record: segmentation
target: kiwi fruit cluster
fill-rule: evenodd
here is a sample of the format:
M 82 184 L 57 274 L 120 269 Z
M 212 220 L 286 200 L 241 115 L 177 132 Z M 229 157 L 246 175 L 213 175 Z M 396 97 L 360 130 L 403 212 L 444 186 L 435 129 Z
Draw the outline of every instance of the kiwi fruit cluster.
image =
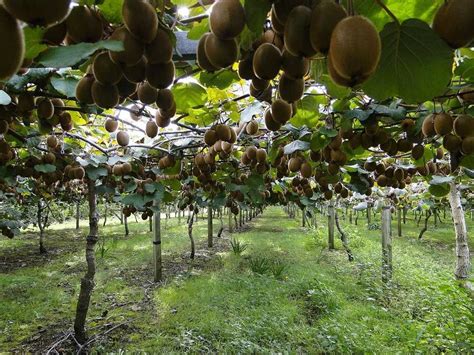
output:
M 128 162 L 124 162 L 126 163 L 121 163 L 115 164 L 112 168 L 112 174 L 115 176 L 121 176 L 130 175 L 128 174 L 132 173 L 132 165 Z
M 269 170 L 269 165 L 267 162 L 267 154 L 266 150 L 262 148 L 258 148 L 252 145 L 247 147 L 241 157 L 241 162 L 243 165 L 250 166 L 252 170 L 256 171 L 257 173 L 262 174 Z
M 159 159 L 158 165 L 161 170 L 166 169 L 172 167 L 176 164 L 176 160 L 174 156 L 169 154 L 168 154 Z
M 198 43 L 197 52 L 197 64 L 204 70 L 211 72 L 228 67 L 237 61 L 239 53 L 238 44 L 236 38 L 244 30 L 246 19 L 244 9 L 239 0 L 218 0 L 213 4 L 209 18 L 209 23 L 211 32 L 203 35 Z

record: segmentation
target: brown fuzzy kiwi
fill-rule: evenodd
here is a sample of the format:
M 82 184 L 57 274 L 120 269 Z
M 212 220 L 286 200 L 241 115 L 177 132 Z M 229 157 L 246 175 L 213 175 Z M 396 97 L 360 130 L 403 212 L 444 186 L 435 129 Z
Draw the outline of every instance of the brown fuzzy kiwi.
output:
M 465 87 L 460 90 L 459 91 L 458 96 L 462 103 L 466 103 L 470 104 L 474 103 L 474 87 L 472 86 L 468 86 L 470 87 Z
M 314 162 L 320 162 L 322 158 L 322 154 L 321 151 L 313 151 L 313 149 L 310 153 L 310 159 Z
M 442 113 L 437 113 L 434 117 L 434 129 L 436 133 L 437 134 L 443 136 L 451 132 L 453 128 L 453 117 L 445 112 L 440 112 Z
M 152 104 L 156 102 L 158 96 L 158 92 L 157 89 L 152 86 L 147 82 L 143 82 L 138 85 L 138 87 L 137 92 L 139 100 L 143 103 L 148 105 Z
M 64 41 L 67 33 L 67 26 L 65 21 L 64 21 L 48 28 L 44 33 L 42 43 L 49 45 L 57 46 L 61 45 Z
M 275 121 L 281 124 L 285 124 L 290 120 L 292 113 L 292 105 L 289 104 L 285 101 L 281 99 L 277 99 L 272 103 L 271 110 L 272 116 Z
M 389 132 L 388 134 L 386 130 L 380 129 L 373 135 L 375 145 L 379 145 L 385 143 L 390 137 Z
M 256 76 L 261 79 L 266 80 L 271 80 L 275 78 L 278 74 L 280 70 L 282 62 L 282 55 L 280 50 L 274 45 L 270 43 L 264 43 L 256 49 L 253 59 L 253 70 Z
M 262 91 L 268 88 L 270 84 L 269 80 L 261 79 L 256 77 L 252 79 L 252 84 L 255 89 Z
M 169 89 L 162 89 L 158 91 L 158 94 L 156 100 L 156 105 L 161 109 L 166 110 L 164 111 L 169 110 L 174 106 L 176 105 L 172 91 Z
M 152 42 L 148 44 L 145 48 L 145 56 L 147 59 L 148 63 L 154 64 L 159 63 L 166 63 L 172 60 L 173 52 L 173 46 L 169 35 L 164 29 L 158 28 L 156 35 Z
M 297 101 L 303 96 L 304 90 L 304 79 L 295 79 L 297 80 L 292 79 L 285 74 L 282 74 L 280 78 L 279 85 L 279 91 L 280 97 L 284 100 L 288 102 L 292 102 Z
M 463 114 L 458 116 L 454 122 L 454 131 L 460 138 L 470 137 L 474 136 L 474 117 L 471 116 L 466 114 Z
M 267 29 L 262 36 L 262 41 L 263 43 L 267 43 L 274 44 L 281 52 L 284 48 L 284 44 L 283 39 L 281 36 L 271 29 Z
M 85 176 L 85 172 L 84 168 L 80 166 L 80 167 L 73 168 L 72 172 L 75 179 L 82 180 Z
M 49 119 L 53 116 L 54 112 L 54 108 L 53 104 L 51 100 L 47 98 L 38 98 L 37 102 L 37 113 L 39 118 L 42 119 Z
M 425 137 L 433 137 L 436 133 L 434 125 L 434 120 L 435 114 L 431 114 L 427 116 L 426 116 L 423 122 L 422 127 L 422 132 Z
M 329 51 L 331 35 L 334 29 L 339 22 L 347 16 L 347 13 L 342 6 L 332 0 L 322 0 L 313 8 L 311 17 L 310 32 L 310 38 L 311 44 L 316 51 L 325 54 Z
M 340 21 L 334 29 L 332 33 L 329 52 L 331 57 L 331 62 L 338 75 L 346 80 L 354 86 L 363 82 L 376 70 L 380 58 L 381 50 L 381 43 L 379 35 L 374 25 L 367 19 L 361 16 L 347 17 Z
M 228 141 L 231 139 L 231 128 L 227 125 L 223 124 L 219 124 L 215 126 L 216 135 L 219 140 Z
M 137 84 L 129 81 L 123 76 L 121 80 L 117 84 L 117 88 L 119 92 L 120 97 L 123 98 L 127 98 L 131 96 L 136 94 L 137 88 Z
M 56 148 L 58 145 L 58 139 L 53 135 L 47 137 L 47 146 L 52 149 Z
M 360 78 L 351 79 L 342 77 L 334 68 L 331 57 L 331 56 L 330 52 L 327 59 L 327 66 L 328 72 L 333 82 L 341 86 L 352 87 L 358 85 L 360 81 L 365 81 L 366 78 L 358 79 Z
M 424 154 L 424 146 L 422 145 L 418 145 L 414 146 L 411 153 L 412 157 L 414 160 L 418 160 L 422 158 Z
M 452 153 L 455 153 L 460 151 L 462 143 L 462 139 L 459 137 L 453 134 L 448 134 L 444 136 L 443 141 L 443 147 Z
M 297 157 L 292 157 L 288 162 L 288 168 L 290 172 L 294 172 L 299 171 L 302 165 L 302 161 L 301 158 Z
M 461 148 L 461 152 L 465 155 L 469 155 L 474 154 L 474 136 L 469 136 L 471 137 L 467 137 L 463 138 Z
M 246 21 L 244 8 L 241 5 L 239 0 L 218 0 L 213 6 L 209 18 L 209 24 L 212 32 L 218 37 L 222 39 L 231 39 L 238 36 L 243 31 Z
M 308 73 L 309 69 L 309 60 L 301 56 L 295 56 L 286 50 L 283 50 L 282 57 L 282 69 L 289 78 L 295 79 L 299 79 L 304 77 Z
M 0 3 L 0 53 L 4 53 L 0 58 L 0 80 L 8 79 L 16 73 L 17 73 L 22 64 L 25 50 L 25 44 L 23 32 L 19 22 L 11 15 L 6 10 Z
M 277 34 L 282 35 L 284 34 L 284 24 L 279 21 L 276 16 L 274 6 L 272 6 L 271 15 L 270 13 L 270 18 L 272 26 L 272 28 Z
M 119 131 L 117 134 L 116 139 L 118 144 L 123 147 L 128 145 L 129 143 L 129 136 L 127 132 L 123 131 Z
M 412 150 L 413 145 L 407 139 L 403 138 L 401 139 L 399 139 L 397 143 L 397 150 L 401 152 L 408 152 Z
M 106 131 L 110 133 L 115 132 L 118 128 L 118 121 L 114 119 L 110 118 L 108 118 L 105 123 L 105 127 Z
M 433 30 L 450 45 L 454 49 L 466 46 L 467 45 L 474 40 L 474 2 L 471 0 L 450 0 L 444 2 L 438 10 L 433 21 Z
M 204 46 L 205 53 L 209 61 L 214 67 L 219 68 L 225 68 L 233 64 L 237 60 L 238 56 L 238 47 L 236 39 L 224 40 L 219 38 L 212 33 L 207 36 Z
M 167 63 L 147 64 L 146 69 L 146 77 L 149 83 L 154 87 L 158 89 L 164 89 L 170 86 L 173 82 L 175 73 L 175 68 L 174 63 L 175 62 L 171 61 Z
M 328 191 L 325 191 L 323 195 L 324 195 L 325 200 L 331 200 L 333 196 L 333 192 L 330 190 L 326 190 Z
M 26 113 L 32 111 L 35 107 L 35 98 L 33 95 L 25 94 L 19 94 L 17 98 L 17 110 L 21 113 Z
M 221 141 L 221 149 L 224 153 L 229 154 L 232 152 L 233 146 L 231 143 L 225 141 Z
M 209 146 L 211 146 L 215 144 L 218 139 L 215 130 L 211 129 L 210 129 L 206 131 L 204 135 L 204 142 Z
M 388 180 L 386 176 L 384 175 L 380 175 L 377 179 L 376 181 L 378 186 L 383 187 L 387 186 Z
M 120 99 L 118 90 L 115 85 L 104 85 L 96 81 L 92 85 L 91 91 L 93 100 L 96 105 L 100 107 L 105 109 L 109 109 L 114 107 L 118 105 Z
M 89 42 L 91 43 L 99 41 L 102 37 L 103 33 L 103 24 L 98 14 L 91 8 L 84 6 L 76 6 L 72 8 L 71 12 L 66 21 L 67 29 L 67 36 L 76 43 L 85 42 Z
M 0 154 L 7 154 L 10 150 L 10 146 L 5 140 L 1 139 L 0 142 Z
M 116 29 L 111 36 L 109 40 L 117 40 L 122 42 L 124 47 L 123 51 L 116 52 L 110 51 L 109 54 L 111 59 L 114 63 L 119 64 L 126 66 L 132 66 L 138 63 L 141 59 L 145 51 L 145 48 L 143 44 L 133 36 L 131 34 L 126 27 L 123 26 Z
M 158 19 L 156 11 L 148 1 L 144 0 L 124 0 L 122 8 L 122 17 L 125 25 L 132 35 L 144 43 L 148 43 L 152 42 L 156 35 L 158 28 Z
M 158 127 L 154 121 L 150 120 L 146 123 L 146 126 L 145 131 L 147 136 L 151 138 L 155 138 L 157 136 L 158 132 Z
M 161 115 L 167 118 L 171 118 L 175 116 L 177 109 L 176 104 L 174 101 L 173 104 L 168 110 L 161 109 L 160 107 L 159 111 Z
M 273 131 L 277 131 L 281 128 L 281 124 L 278 122 L 274 120 L 270 109 L 265 112 L 265 118 L 264 116 L 265 122 L 265 124 L 268 130 Z
M 61 127 L 64 131 L 68 131 L 72 130 L 73 126 L 72 118 L 70 113 L 68 112 L 62 112 L 59 117 L 59 120 Z
M 376 167 L 376 165 L 377 165 L 375 161 L 366 161 L 364 164 L 364 169 L 370 172 L 371 172 L 375 171 Z
M 129 81 L 133 83 L 138 83 L 146 79 L 146 60 L 143 56 L 138 62 L 137 64 L 130 66 L 123 66 L 122 69 L 124 77 Z
M 349 140 L 349 144 L 352 149 L 355 149 L 361 146 L 362 142 L 362 137 L 360 133 L 355 133 Z
M 234 144 L 237 140 L 237 136 L 236 131 L 235 129 L 231 127 L 231 138 L 227 141 L 230 143 Z
M 444 157 L 444 152 L 442 148 L 437 148 L 436 153 L 436 159 L 440 160 L 441 159 Z
M 204 70 L 209 72 L 213 72 L 219 69 L 219 68 L 213 65 L 209 60 L 206 54 L 205 49 L 205 43 L 210 33 L 206 33 L 200 38 L 196 51 L 197 63 L 200 68 Z
M 1 120 L 0 121 L 0 134 L 4 135 L 8 132 L 9 128 L 9 123 L 7 121 Z
M 284 38 L 285 47 L 292 55 L 297 56 L 311 57 L 315 55 L 316 52 L 311 45 L 310 36 L 311 10 L 307 7 L 301 5 L 293 8 L 289 14 L 285 25 Z
M 54 164 L 56 160 L 56 156 L 53 153 L 49 152 L 42 156 L 42 161 L 46 164 Z
M 258 148 L 256 154 L 256 160 L 261 163 L 265 162 L 267 158 L 267 153 L 265 149 L 262 148 Z
M 161 110 L 158 110 L 155 115 L 155 121 L 159 128 L 166 128 L 171 122 L 171 118 L 169 117 L 163 116 L 160 111 Z
M 128 162 L 126 162 L 122 164 L 122 173 L 123 175 L 130 174 L 132 171 L 132 165 Z
M 255 74 L 253 70 L 253 62 L 254 52 L 249 52 L 243 59 L 239 61 L 238 72 L 240 78 L 246 80 L 252 80 L 255 76 Z
M 9 12 L 15 17 L 20 20 L 34 26 L 41 26 L 46 27 L 52 24 L 62 21 L 68 15 L 71 2 L 71 0 L 33 0 L 35 1 L 27 0 L 4 0 L 3 4 L 7 10 Z
M 77 84 L 75 94 L 78 101 L 84 104 L 94 104 L 94 100 L 92 96 L 92 86 L 95 81 L 94 76 L 89 74 L 83 77 Z
M 248 148 L 247 146 L 245 153 L 250 160 L 255 160 L 257 155 L 257 148 L 254 146 L 249 146 Z
M 306 162 L 304 162 L 301 164 L 300 171 L 301 175 L 305 178 L 309 178 L 308 179 L 312 176 L 312 168 L 310 164 Z
M 296 7 L 297 6 L 306 4 L 306 0 L 275 0 L 272 9 L 272 14 L 273 12 L 275 18 L 279 22 L 284 26 L 286 23 L 289 15 L 292 9 Z
M 92 67 L 93 73 L 96 80 L 100 83 L 104 85 L 114 85 L 118 83 L 122 77 L 122 71 L 120 66 L 112 61 L 110 57 L 108 52 L 102 52 L 95 57 Z
M 258 123 L 254 120 L 252 120 L 247 124 L 246 129 L 246 133 L 250 135 L 254 135 L 258 133 L 259 128 Z

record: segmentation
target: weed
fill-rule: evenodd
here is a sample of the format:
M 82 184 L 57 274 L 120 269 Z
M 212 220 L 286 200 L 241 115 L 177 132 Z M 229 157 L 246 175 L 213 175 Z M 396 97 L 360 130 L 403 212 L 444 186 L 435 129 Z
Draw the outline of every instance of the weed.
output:
M 255 273 L 263 275 L 264 274 L 268 272 L 271 268 L 271 264 L 269 259 L 265 257 L 261 257 L 259 256 L 257 257 L 251 257 L 249 261 L 250 269 Z
M 246 243 L 244 243 L 239 240 L 235 238 L 233 238 L 230 242 L 232 249 L 233 253 L 236 255 L 240 255 L 248 248 L 248 244 Z

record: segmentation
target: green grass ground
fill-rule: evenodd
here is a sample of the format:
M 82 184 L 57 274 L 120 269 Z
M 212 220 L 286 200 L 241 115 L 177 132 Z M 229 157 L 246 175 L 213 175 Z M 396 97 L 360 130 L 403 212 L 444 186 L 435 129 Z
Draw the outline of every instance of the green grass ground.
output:
M 411 218 L 404 227 L 404 236 L 393 240 L 394 278 L 388 287 L 380 282 L 381 264 L 380 230 L 369 230 L 362 218 L 356 227 L 341 219 L 341 226 L 348 234 L 355 261 L 350 264 L 338 240 L 335 251 L 327 251 L 325 219 L 318 214 L 319 229 L 301 228 L 299 219 L 289 219 L 280 208 L 274 206 L 249 224 L 250 229 L 222 237 L 212 253 L 206 249 L 206 220 L 198 221 L 194 232 L 198 245 L 196 260 L 189 261 L 189 243 L 185 223 L 173 219 L 163 222 L 163 249 L 166 280 L 160 285 L 152 284 L 151 257 L 151 238 L 147 222 L 130 222 L 130 237 L 123 237 L 123 226 L 116 224 L 101 229 L 103 245 L 97 252 L 98 269 L 88 324 L 91 335 L 100 334 L 120 325 L 93 343 L 94 351 L 142 350 L 168 353 L 185 352 L 225 352 L 264 353 L 277 352 L 396 353 L 471 352 L 474 345 L 474 322 L 471 296 L 453 280 L 454 254 L 454 235 L 451 224 L 446 222 L 435 229 L 431 225 L 421 242 L 417 240 L 419 229 Z M 47 242 L 50 252 L 47 256 L 36 255 L 37 237 L 29 233 L 14 240 L 0 240 L 0 351 L 16 350 L 45 352 L 72 324 L 80 278 L 84 271 L 84 230 L 54 228 L 49 233 Z M 249 247 L 240 255 L 234 255 L 229 238 L 235 238 Z M 66 341 L 61 349 L 73 349 Z M 468 229 L 472 230 L 474 223 L 469 221 Z

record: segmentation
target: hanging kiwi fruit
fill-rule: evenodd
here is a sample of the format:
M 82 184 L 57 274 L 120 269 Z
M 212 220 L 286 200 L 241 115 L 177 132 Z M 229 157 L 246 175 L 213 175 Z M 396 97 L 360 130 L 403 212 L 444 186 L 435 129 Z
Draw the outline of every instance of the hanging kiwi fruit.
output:
M 22 21 L 34 26 L 41 26 L 45 27 L 61 21 L 65 19 L 69 12 L 71 1 L 72 0 L 3 0 L 3 4 L 8 12 L 13 16 Z
M 24 37 L 22 29 L 19 22 L 0 4 L 0 53 L 4 53 L 0 58 L 0 80 L 7 79 L 16 74 L 22 65 L 25 49 Z
M 347 16 L 346 10 L 339 4 L 332 0 L 322 0 L 312 9 L 310 28 L 310 38 L 311 44 L 315 50 L 326 55 L 329 52 L 331 36 L 334 29 L 339 22 Z
M 210 64 L 216 68 L 225 68 L 233 64 L 237 60 L 238 56 L 238 45 L 236 39 L 231 39 L 225 40 L 218 37 L 211 32 L 206 38 L 204 45 L 205 54 Z
M 274 45 L 270 43 L 264 43 L 258 47 L 253 57 L 253 71 L 258 78 L 265 80 L 271 80 L 275 78 L 278 74 L 280 70 L 282 63 L 282 55 L 280 50 Z
M 155 39 L 158 29 L 158 19 L 156 11 L 148 1 L 144 0 L 124 0 L 122 8 L 122 17 L 125 25 L 132 35 L 144 43 L 150 43 Z
M 67 37 L 76 43 L 85 42 L 90 42 L 90 43 L 99 41 L 103 35 L 104 26 L 100 17 L 94 10 L 85 6 L 81 5 L 73 7 L 69 15 L 66 20 L 67 32 Z
M 433 30 L 450 46 L 455 49 L 466 46 L 474 40 L 474 2 L 471 0 L 446 0 L 436 12 L 433 22 Z
M 232 39 L 238 36 L 244 29 L 246 19 L 244 9 L 239 0 L 217 0 L 211 10 L 209 17 L 209 23 L 211 30 L 218 38 L 226 40 Z

